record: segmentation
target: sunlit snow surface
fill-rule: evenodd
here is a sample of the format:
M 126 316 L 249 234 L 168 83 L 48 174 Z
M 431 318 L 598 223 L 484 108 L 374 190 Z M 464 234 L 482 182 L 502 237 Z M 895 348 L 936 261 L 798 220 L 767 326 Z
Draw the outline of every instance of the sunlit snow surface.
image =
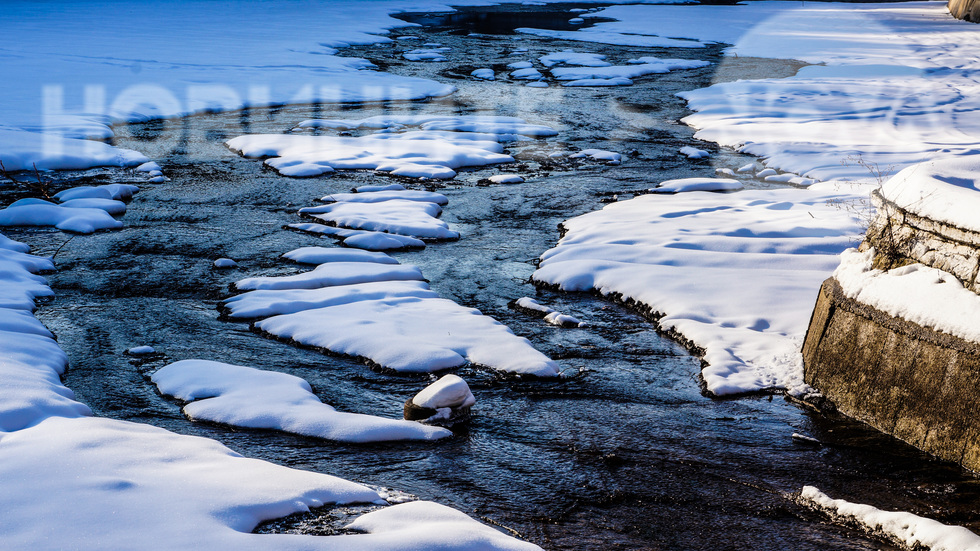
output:
M 434 440 L 452 435 L 448 430 L 399 419 L 390 419 L 369 415 L 339 412 L 319 400 L 307 381 L 289 374 L 204 360 L 184 360 L 167 365 L 153 374 L 152 379 L 162 393 L 187 402 L 182 409 L 189 418 L 251 428 L 271 429 L 332 440 L 358 443 L 403 440 Z
M 864 197 L 860 188 L 853 196 L 828 184 L 807 189 L 756 190 L 725 194 L 702 192 L 642 196 L 563 222 L 567 231 L 556 247 L 544 253 L 532 280 L 568 291 L 594 291 L 637 301 L 663 316 L 659 325 L 675 331 L 705 350 L 704 378 L 709 391 L 719 395 L 774 389 L 803 392 L 801 345 L 817 290 L 839 263 L 838 254 L 858 241 L 863 231 L 851 213 L 832 201 Z
M 326 262 L 311 271 L 289 276 L 269 276 L 246 278 L 235 283 L 235 289 L 252 291 L 227 299 L 221 306 L 230 319 L 260 319 L 253 324 L 256 329 L 297 343 L 351 356 L 367 358 L 381 367 L 401 372 L 432 372 L 460 366 L 469 362 L 508 373 L 549 377 L 559 375 L 559 366 L 536 350 L 527 339 L 515 335 L 507 327 L 474 309 L 464 307 L 431 291 L 415 266 L 382 264 L 369 257 L 362 262 L 355 258 L 350 261 Z M 287 252 L 286 257 L 304 256 L 312 253 Z

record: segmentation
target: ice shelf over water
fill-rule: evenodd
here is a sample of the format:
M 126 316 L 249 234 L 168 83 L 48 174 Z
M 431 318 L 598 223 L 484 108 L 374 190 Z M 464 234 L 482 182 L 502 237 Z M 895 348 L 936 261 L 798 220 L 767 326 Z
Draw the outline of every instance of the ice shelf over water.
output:
M 238 290 L 254 290 L 225 300 L 220 306 L 230 319 L 260 319 L 252 324 L 257 330 L 304 345 L 328 350 L 335 353 L 366 358 L 384 368 L 402 372 L 432 372 L 460 366 L 469 362 L 508 373 L 549 377 L 559 375 L 559 366 L 536 350 L 527 339 L 514 335 L 507 327 L 475 310 L 438 297 L 423 280 L 421 272 L 415 266 L 380 264 L 371 259 L 364 261 L 326 262 L 309 272 L 288 276 L 252 277 L 234 283 Z

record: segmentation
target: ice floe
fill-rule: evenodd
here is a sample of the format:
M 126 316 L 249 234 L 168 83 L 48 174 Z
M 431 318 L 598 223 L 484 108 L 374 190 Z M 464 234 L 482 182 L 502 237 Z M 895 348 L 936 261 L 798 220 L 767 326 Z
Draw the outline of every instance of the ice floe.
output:
M 285 226 L 289 229 L 340 239 L 344 246 L 373 251 L 402 250 L 422 249 L 426 246 L 425 242 L 418 238 L 394 234 L 372 231 L 346 229 L 317 223 L 296 223 Z
M 734 191 L 743 189 L 744 185 L 739 180 L 724 178 L 685 178 L 681 179 L 675 179 L 662 182 L 655 187 L 648 190 L 653 193 L 676 193 L 696 191 Z
M 432 47 L 412 50 L 403 54 L 403 56 L 406 60 L 413 61 L 444 62 L 448 60 L 445 56 L 452 48 L 447 47 Z
M 615 152 L 598 149 L 586 149 L 569 155 L 569 158 L 589 158 L 600 161 L 605 161 L 610 164 L 619 164 L 622 158 L 621 154 Z
M 481 69 L 477 69 L 471 72 L 471 76 L 479 79 L 491 81 L 495 80 L 495 73 L 492 69 L 486 68 Z
M 552 308 L 541 304 L 537 301 L 529 297 L 521 297 L 511 304 L 517 310 L 540 317 L 550 324 L 562 327 L 583 327 L 588 324 L 570 315 L 560 313 Z
M 706 61 L 696 60 L 674 59 L 643 58 L 643 63 L 632 63 L 621 66 L 593 66 L 557 67 L 551 68 L 551 73 L 556 80 L 563 81 L 578 81 L 591 79 L 612 80 L 627 80 L 647 75 L 667 73 L 674 70 L 699 68 L 710 64 Z
M 710 157 L 710 152 L 705 150 L 700 149 L 690 146 L 684 146 L 678 152 L 686 156 L 691 159 L 699 159 L 706 158 Z
M 577 52 L 570 50 L 555 52 L 540 57 L 539 60 L 545 67 L 552 67 L 559 64 L 594 67 L 604 67 L 612 65 L 605 60 L 606 56 L 601 54 Z
M 449 228 L 449 224 L 437 218 L 443 210 L 437 203 L 400 199 L 391 199 L 377 202 L 337 202 L 319 206 L 302 208 L 298 212 L 304 216 L 345 228 L 404 235 L 421 239 L 440 240 L 454 240 L 459 238 L 459 233 Z
M 214 267 L 220 269 L 229 269 L 238 267 L 237 262 L 232 259 L 228 258 L 219 258 L 214 261 L 213 264 Z
M 256 329 L 277 337 L 340 354 L 366 358 L 384 368 L 404 372 L 431 372 L 457 367 L 469 362 L 506 372 L 547 377 L 559 375 L 558 365 L 533 348 L 528 340 L 515 335 L 507 327 L 475 310 L 441 298 L 429 289 L 417 267 L 366 262 L 327 262 L 306 273 L 288 276 L 247 278 L 235 283 L 234 289 L 254 291 L 225 300 L 221 307 L 230 319 L 261 319 L 252 323 Z
M 451 436 L 448 430 L 397 419 L 390 419 L 369 415 L 340 412 L 321 401 L 313 392 L 307 381 L 289 374 L 205 360 L 183 360 L 165 366 L 152 375 L 152 380 L 163 394 L 172 396 L 187 403 L 181 408 L 191 420 L 203 420 L 248 428 L 271 429 L 330 440 L 359 443 L 404 440 L 434 440 Z
M 814 293 L 839 264 L 839 253 L 855 243 L 864 231 L 854 215 L 833 202 L 843 197 L 860 201 L 867 188 L 858 189 L 850 196 L 831 185 L 819 184 L 807 189 L 749 190 L 728 194 L 694 192 L 671 195 L 646 195 L 608 205 L 602 210 L 565 221 L 566 233 L 556 247 L 544 253 L 532 281 L 570 291 L 596 290 L 604 295 L 629 299 L 662 316 L 658 323 L 703 349 L 707 366 L 701 371 L 708 390 L 719 395 L 774 389 L 803 392 L 801 345 L 813 305 Z
M 386 254 L 368 251 L 319 247 L 303 247 L 283 254 L 282 257 L 303 264 L 322 264 L 332 262 L 368 262 L 384 264 L 398 264 L 397 260 Z

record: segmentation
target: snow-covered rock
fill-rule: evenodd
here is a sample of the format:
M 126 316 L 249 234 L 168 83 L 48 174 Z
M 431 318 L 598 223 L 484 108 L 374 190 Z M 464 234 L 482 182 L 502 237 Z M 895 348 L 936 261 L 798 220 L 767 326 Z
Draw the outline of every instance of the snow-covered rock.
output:
M 523 177 L 515 174 L 500 174 L 491 176 L 487 179 L 491 182 L 497 184 L 513 184 L 522 183 L 525 181 Z
M 691 159 L 699 159 L 706 158 L 710 157 L 710 152 L 690 146 L 684 146 L 678 151 L 683 155 Z
M 228 258 L 219 258 L 214 261 L 213 264 L 214 267 L 220 269 L 229 269 L 238 267 L 238 263 L 232 259 Z
M 448 426 L 469 419 L 471 408 L 477 402 L 466 382 L 457 375 L 450 374 L 444 376 L 424 389 L 405 403 L 404 412 L 404 419 Z

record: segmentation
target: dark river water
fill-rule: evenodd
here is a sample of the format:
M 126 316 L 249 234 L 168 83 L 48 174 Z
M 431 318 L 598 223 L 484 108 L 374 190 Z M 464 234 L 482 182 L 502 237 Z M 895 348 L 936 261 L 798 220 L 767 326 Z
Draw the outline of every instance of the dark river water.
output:
M 557 242 L 560 221 L 601 208 L 604 197 L 676 177 L 713 175 L 714 166 L 738 167 L 749 159 L 692 139 L 692 130 L 678 121 L 688 112 L 675 93 L 729 78 L 792 75 L 798 64 L 749 59 L 728 61 L 719 68 L 720 47 L 697 50 L 629 49 L 505 34 L 525 21 L 509 7 L 498 15 L 418 16 L 432 28 L 394 30 L 453 47 L 448 64 L 403 62 L 399 53 L 416 45 L 401 43 L 351 49 L 343 54 L 367 58 L 391 72 L 429 77 L 459 86 L 459 93 L 439 100 L 361 105 L 318 105 L 201 116 L 118 128 L 117 144 L 142 151 L 162 165 L 170 182 L 144 185 L 130 205 L 122 230 L 72 238 L 58 231 L 18 229 L 4 233 L 33 245 L 38 254 L 55 254 L 58 271 L 48 277 L 58 295 L 37 314 L 58 336 L 72 363 L 64 381 L 98 415 L 153 424 L 181 433 L 212 437 L 245 455 L 396 490 L 455 507 L 549 549 L 893 549 L 889 545 L 796 504 L 793 494 L 813 484 L 833 497 L 908 511 L 979 529 L 980 487 L 973 476 L 852 421 L 816 414 L 777 395 L 715 401 L 699 393 L 700 361 L 635 313 L 591 295 L 538 291 L 527 282 L 538 256 Z M 419 265 L 437 292 L 500 320 L 559 362 L 568 377 L 555 381 L 520 380 L 473 368 L 459 369 L 478 399 L 473 421 L 448 442 L 348 445 L 267 431 L 247 430 L 187 421 L 174 401 L 158 394 L 147 375 L 173 360 L 201 358 L 288 372 L 309 380 L 323 400 L 341 410 L 399 417 L 403 402 L 425 385 L 429 377 L 381 374 L 349 358 L 329 356 L 263 338 L 245 324 L 218 320 L 217 302 L 228 295 L 228 284 L 245 276 L 300 271 L 278 255 L 304 245 L 332 246 L 332 241 L 281 229 L 320 196 L 369 183 L 390 183 L 392 179 L 361 170 L 308 179 L 290 179 L 229 151 L 222 141 L 247 132 L 283 132 L 308 117 L 358 118 L 387 113 L 478 114 L 516 115 L 560 130 L 556 139 L 511 147 L 518 164 L 465 171 L 439 189 L 451 199 L 443 217 L 464 236 L 458 242 L 433 244 L 423 251 L 393 254 L 402 262 Z M 566 48 L 607 54 L 613 63 L 641 55 L 708 59 L 712 67 L 641 78 L 631 87 L 604 89 L 529 89 L 515 81 L 480 82 L 465 78 L 473 68 L 502 65 Z M 509 309 L 508 302 L 525 294 L 588 322 L 584 329 L 560 329 Z M 625 153 L 622 167 L 549 161 L 540 152 L 591 146 Z M 350 512 L 326 509 L 262 528 L 329 533 Z M 59 186 L 140 179 L 122 170 L 59 174 Z M 522 171 L 526 184 L 483 187 L 476 182 L 501 170 Z M 568 20 L 568 12 L 526 7 L 535 10 L 533 26 Z M 685 144 L 712 150 L 710 161 L 689 161 L 676 153 Z M 153 345 L 161 354 L 139 362 L 123 353 L 136 345 Z M 236 259 L 241 268 L 223 272 L 211 266 L 219 256 Z M 820 441 L 817 445 L 791 437 L 796 432 Z

